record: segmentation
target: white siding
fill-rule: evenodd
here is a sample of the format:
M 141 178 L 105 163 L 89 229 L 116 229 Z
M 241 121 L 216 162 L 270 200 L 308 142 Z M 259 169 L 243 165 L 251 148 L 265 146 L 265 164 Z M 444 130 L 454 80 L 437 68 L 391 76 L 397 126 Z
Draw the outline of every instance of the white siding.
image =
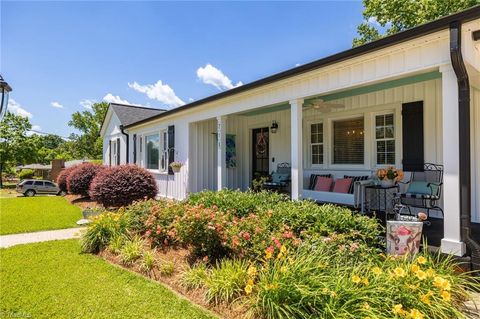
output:
M 471 179 L 472 187 L 472 221 L 476 222 L 480 222 L 480 90 L 472 87 L 471 97 L 472 97 L 471 105 L 473 106 L 471 109 L 471 128 L 472 150 L 471 148 L 472 156 L 472 181 Z
M 108 124 L 105 130 L 103 138 L 103 165 L 109 165 L 110 151 L 109 145 L 109 141 L 112 141 L 112 144 L 118 138 L 120 138 L 120 163 L 125 165 L 126 161 L 126 136 L 120 132 L 120 121 L 113 111 L 112 113 L 109 109 L 110 114 L 108 114 Z M 116 165 L 115 164 L 116 159 L 112 156 L 112 165 Z

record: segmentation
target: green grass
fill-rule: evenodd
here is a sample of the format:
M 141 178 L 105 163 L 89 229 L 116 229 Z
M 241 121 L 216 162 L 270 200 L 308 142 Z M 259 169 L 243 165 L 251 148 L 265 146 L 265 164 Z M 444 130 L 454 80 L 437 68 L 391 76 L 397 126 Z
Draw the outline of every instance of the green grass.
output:
M 81 209 L 71 204 L 64 197 L 42 196 L 36 197 L 0 198 L 0 235 L 47 230 L 68 228 L 76 226 L 76 221 L 82 218 Z
M 28 315 L 32 318 L 173 318 L 177 319 L 188 318 L 216 318 L 157 283 L 108 263 L 93 255 L 81 254 L 78 240 L 65 240 L 15 246 L 7 249 L 0 249 L 0 317 L 18 317 L 18 315 Z

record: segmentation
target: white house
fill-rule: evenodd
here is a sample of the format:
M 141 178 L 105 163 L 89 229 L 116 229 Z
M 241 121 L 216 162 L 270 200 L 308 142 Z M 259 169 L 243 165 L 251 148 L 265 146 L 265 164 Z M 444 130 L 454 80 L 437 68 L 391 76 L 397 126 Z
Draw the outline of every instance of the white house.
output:
M 378 168 L 392 165 L 407 171 L 421 169 L 424 162 L 444 165 L 441 205 L 444 211 L 444 237 L 441 244 L 442 251 L 459 255 L 466 254 L 466 243 L 472 251 L 476 246 L 469 236 L 470 221 L 480 223 L 480 7 L 478 6 L 417 27 L 244 85 L 177 108 L 146 116 L 143 108 L 131 108 L 139 116 L 125 124 L 118 116 L 117 105 L 111 105 L 101 131 L 104 141 L 104 164 L 134 163 L 151 171 L 156 176 L 160 196 L 182 199 L 189 193 L 209 189 L 235 188 L 248 189 L 255 173 L 268 173 L 276 170 L 278 164 L 286 162 L 291 165 L 291 199 L 309 198 L 346 204 L 356 201 L 352 194 L 316 191 L 309 188 L 311 174 L 330 174 L 337 179 L 347 176 L 370 176 Z M 168 163 L 179 160 L 185 164 L 179 173 L 169 172 Z M 114 142 L 119 138 L 120 148 Z M 227 139 L 229 144 L 227 160 Z

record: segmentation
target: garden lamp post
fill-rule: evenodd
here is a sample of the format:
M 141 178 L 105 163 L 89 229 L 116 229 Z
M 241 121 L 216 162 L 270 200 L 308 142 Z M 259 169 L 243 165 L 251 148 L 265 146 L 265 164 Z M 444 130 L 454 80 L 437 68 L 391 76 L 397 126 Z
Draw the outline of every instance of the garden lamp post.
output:
M 0 121 L 1 121 L 6 113 L 8 102 L 8 98 L 9 94 L 12 90 L 12 89 L 6 81 L 5 82 L 3 78 L 0 74 L 0 91 L 1 95 L 0 114 Z

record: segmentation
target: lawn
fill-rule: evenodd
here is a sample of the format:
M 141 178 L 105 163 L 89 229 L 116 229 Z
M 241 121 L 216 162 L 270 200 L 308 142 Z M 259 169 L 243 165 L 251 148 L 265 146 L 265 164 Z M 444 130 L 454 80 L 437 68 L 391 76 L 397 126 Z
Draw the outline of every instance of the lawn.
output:
M 163 286 L 133 273 L 112 265 L 93 255 L 82 254 L 77 240 L 64 240 L 17 246 L 6 249 L 0 249 L 0 258 L 2 266 L 0 270 L 0 316 L 10 317 L 57 318 L 216 318 L 175 294 Z
M 61 229 L 75 227 L 78 220 L 82 218 L 81 209 L 71 204 L 64 197 L 42 196 L 30 197 L 0 198 L 0 235 L 29 232 L 44 230 Z

